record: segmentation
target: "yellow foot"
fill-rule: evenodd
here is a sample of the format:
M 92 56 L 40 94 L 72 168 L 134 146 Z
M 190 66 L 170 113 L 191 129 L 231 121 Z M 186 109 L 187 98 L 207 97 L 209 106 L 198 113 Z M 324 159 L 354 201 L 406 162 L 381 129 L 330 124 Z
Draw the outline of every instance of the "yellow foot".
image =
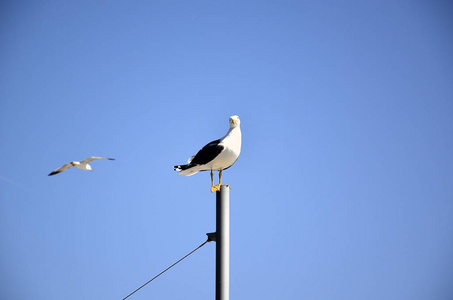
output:
M 211 188 L 211 192 L 218 191 L 220 191 L 220 184 L 216 184 L 218 185 L 213 185 Z

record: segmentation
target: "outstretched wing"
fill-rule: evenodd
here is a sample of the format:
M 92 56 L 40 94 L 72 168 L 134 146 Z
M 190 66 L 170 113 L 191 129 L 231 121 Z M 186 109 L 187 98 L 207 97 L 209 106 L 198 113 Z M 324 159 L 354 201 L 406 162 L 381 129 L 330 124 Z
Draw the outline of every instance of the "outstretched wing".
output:
M 80 163 L 83 164 L 87 164 L 94 160 L 104 159 L 107 160 L 116 160 L 112 158 L 96 157 L 90 157 L 88 158 L 87 158 L 81 161 Z
M 206 145 L 200 150 L 198 152 L 191 160 L 190 163 L 192 165 L 203 165 L 208 163 L 214 159 L 224 148 L 224 146 L 220 145 L 220 139 L 211 142 Z
M 71 163 L 68 163 L 57 169 L 53 171 L 49 174 L 47 175 L 50 176 L 55 175 L 64 171 L 74 166 L 71 161 Z

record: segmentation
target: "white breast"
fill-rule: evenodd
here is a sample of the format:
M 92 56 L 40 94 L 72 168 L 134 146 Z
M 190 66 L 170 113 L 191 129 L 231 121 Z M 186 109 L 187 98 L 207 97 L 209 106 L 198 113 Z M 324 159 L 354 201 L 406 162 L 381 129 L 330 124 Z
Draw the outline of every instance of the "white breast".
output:
M 241 132 L 239 127 L 237 127 L 228 132 L 226 136 L 222 140 L 220 144 L 224 146 L 225 148 L 215 159 L 208 164 L 211 170 L 221 170 L 229 167 L 237 160 L 239 155 L 241 151 Z

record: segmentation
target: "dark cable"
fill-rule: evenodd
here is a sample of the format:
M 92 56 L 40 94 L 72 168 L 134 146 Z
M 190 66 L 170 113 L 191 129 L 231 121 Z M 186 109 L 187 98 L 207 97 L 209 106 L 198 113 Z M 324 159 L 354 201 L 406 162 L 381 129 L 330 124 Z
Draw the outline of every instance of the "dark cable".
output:
M 190 255 L 210 241 L 209 237 L 208 240 L 207 240 L 199 246 L 189 253 L 173 264 L 150 280 L 141 286 L 124 298 L 122 299 L 124 300 L 126 299 L 142 288 L 155 279 L 177 264 Z

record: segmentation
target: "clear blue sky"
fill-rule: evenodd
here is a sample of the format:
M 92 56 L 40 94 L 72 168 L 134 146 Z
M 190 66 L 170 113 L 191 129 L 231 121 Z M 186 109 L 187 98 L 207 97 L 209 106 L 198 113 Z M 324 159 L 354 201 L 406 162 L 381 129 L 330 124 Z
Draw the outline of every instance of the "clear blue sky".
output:
M 453 295 L 453 31 L 453 4 L 444 1 L 167 1 L 4 1 L 0 6 L 0 277 L 0 299 L 121 299 L 206 240 L 205 233 L 215 231 L 215 194 L 211 194 L 209 174 L 205 172 L 189 177 L 178 176 L 171 167 L 184 162 L 208 142 L 226 134 L 229 115 L 240 115 L 243 138 L 242 154 L 234 166 L 224 172 L 223 181 L 231 186 L 231 299 L 378 299 L 452 299 Z M 129 299 L 214 299 L 215 286 L 215 243 L 209 243 Z M 46 174 L 65 163 L 91 156 L 114 157 L 115 161 L 93 161 L 93 173 L 72 169 L 51 178 Z

